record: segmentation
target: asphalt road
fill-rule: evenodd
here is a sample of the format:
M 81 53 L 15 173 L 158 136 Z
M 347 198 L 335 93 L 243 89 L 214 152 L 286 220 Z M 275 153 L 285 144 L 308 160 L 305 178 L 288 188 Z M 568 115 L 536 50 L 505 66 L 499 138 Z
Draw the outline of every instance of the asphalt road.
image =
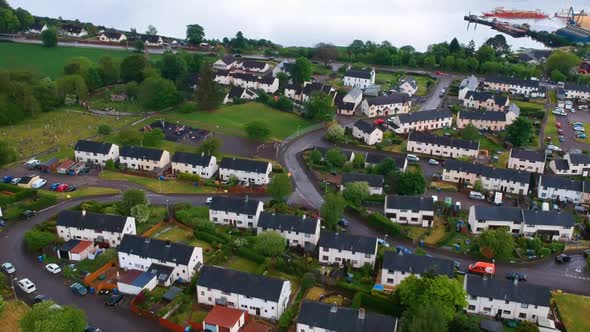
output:
M 420 110 L 433 110 L 437 109 L 441 103 L 443 98 L 440 96 L 440 92 L 443 88 L 448 91 L 449 86 L 454 80 L 458 78 L 457 76 L 448 74 L 444 74 L 443 76 L 439 77 L 435 86 L 431 88 L 431 92 L 426 101 L 421 105 Z

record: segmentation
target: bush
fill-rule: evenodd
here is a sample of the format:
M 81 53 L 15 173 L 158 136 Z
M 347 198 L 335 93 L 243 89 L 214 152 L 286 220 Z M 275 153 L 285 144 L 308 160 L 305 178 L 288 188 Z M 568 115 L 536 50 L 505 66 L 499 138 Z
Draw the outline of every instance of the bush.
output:
M 101 135 L 108 135 L 112 133 L 112 129 L 109 125 L 103 124 L 102 124 L 98 126 L 98 133 Z
M 260 255 L 251 249 L 244 247 L 242 247 L 237 250 L 238 255 L 244 258 L 255 262 L 259 264 L 263 264 L 266 260 L 264 256 Z
M 384 232 L 390 236 L 395 236 L 401 234 L 401 227 L 398 223 L 393 222 L 381 214 L 379 213 L 371 213 L 367 220 L 370 226 L 375 228 L 383 232 Z
M 200 177 L 199 175 L 195 174 L 188 173 L 182 172 L 184 173 L 177 173 L 177 176 L 176 176 L 178 180 L 186 182 L 199 182 L 201 178 Z
M 371 295 L 363 292 L 357 292 L 354 296 L 352 302 L 352 306 L 355 308 L 364 308 L 368 310 L 380 313 L 389 315 L 394 312 L 398 312 L 398 307 L 393 303 L 386 300 L 380 297 Z
M 193 112 L 197 110 L 197 105 L 195 102 L 187 101 L 178 107 L 178 112 L 181 113 L 187 114 Z
M 34 228 L 33 230 L 26 232 L 24 236 L 25 246 L 28 251 L 33 252 L 39 252 L 44 248 L 56 242 L 58 237 L 54 233 L 36 229 Z

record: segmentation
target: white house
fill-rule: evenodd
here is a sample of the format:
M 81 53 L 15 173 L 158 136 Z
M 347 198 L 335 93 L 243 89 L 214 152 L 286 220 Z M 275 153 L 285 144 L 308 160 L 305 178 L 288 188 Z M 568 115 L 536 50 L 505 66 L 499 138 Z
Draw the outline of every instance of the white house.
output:
M 164 42 L 161 36 L 153 35 L 143 35 L 142 37 L 141 35 L 141 40 L 144 42 L 145 46 L 149 46 L 156 47 L 162 46 L 164 43 Z
M 479 151 L 479 142 L 470 141 L 461 139 L 456 139 L 445 136 L 440 136 L 423 132 L 411 132 L 409 135 L 406 148 L 408 152 L 433 156 L 449 158 L 477 158 Z
M 230 55 L 227 55 L 222 58 L 218 60 L 213 63 L 213 68 L 216 70 L 222 70 L 226 71 L 231 69 L 237 67 L 238 64 L 237 59 Z
M 375 83 L 375 73 L 374 69 L 368 70 L 362 70 L 350 69 L 345 72 L 344 78 L 344 86 L 348 86 L 357 87 L 364 89 L 370 85 Z
M 383 189 L 384 179 L 383 175 L 375 174 L 349 173 L 346 173 L 342 175 L 342 179 L 340 187 L 340 190 L 344 190 L 347 184 L 358 182 L 366 182 L 369 186 L 369 195 L 383 195 Z
M 348 307 L 340 307 L 333 304 L 315 301 L 304 300 L 301 307 L 297 320 L 296 332 L 327 332 L 331 331 L 362 332 L 396 332 L 398 325 L 397 318 L 389 315 L 378 314 L 373 312 L 366 311 L 362 308 L 356 309 Z
M 549 164 L 549 166 L 556 174 L 561 175 L 584 176 L 590 176 L 590 155 L 579 153 L 566 153 L 562 159 L 558 159 L 552 160 Z
M 495 168 L 453 159 L 446 161 L 443 167 L 443 173 L 442 177 L 443 181 L 458 183 L 470 187 L 474 185 L 477 180 L 481 180 L 484 189 L 490 191 L 500 191 L 512 194 L 524 195 L 528 195 L 531 173 L 509 169 Z
M 366 143 L 364 144 L 370 145 L 374 145 L 382 142 L 383 136 L 383 131 L 377 126 L 371 123 L 367 122 L 363 120 L 359 120 L 353 124 L 352 131 L 352 136 L 356 138 L 360 139 Z
M 152 171 L 157 173 L 167 168 L 170 163 L 170 155 L 168 151 L 164 150 L 155 149 L 131 146 L 126 146 L 121 148 L 119 157 L 120 163 L 124 165 L 127 168 L 142 171 Z
M 83 162 L 95 164 L 104 166 L 108 160 L 112 160 L 116 162 L 119 158 L 119 146 L 115 144 L 98 142 L 83 140 L 78 140 L 78 141 L 74 149 L 75 160 L 78 162 L 82 161 Z
M 546 158 L 544 153 L 536 151 L 513 149 L 511 149 L 509 158 L 508 163 L 508 168 L 535 173 L 543 174 L 545 167 L 545 160 Z
M 176 281 L 185 282 L 189 282 L 197 271 L 203 265 L 203 250 L 199 247 L 190 246 L 165 240 L 161 240 L 147 237 L 143 237 L 135 235 L 125 234 L 117 249 L 119 266 L 124 269 L 154 272 L 159 282 L 165 286 L 169 286 Z
M 274 93 L 278 90 L 279 86 L 279 79 L 271 76 L 265 76 L 263 77 L 259 77 L 256 82 L 257 82 L 257 89 L 263 90 L 265 92 L 270 94 Z
M 590 100 L 590 86 L 588 85 L 581 85 L 570 83 L 566 83 L 564 86 L 563 90 L 566 99 L 570 99 L 585 100 L 585 101 Z
M 260 215 L 263 210 L 263 203 L 264 202 L 248 198 L 236 197 L 214 196 L 209 206 L 209 218 L 212 223 L 226 225 L 241 228 L 256 228 Z
M 299 247 L 311 250 L 316 247 L 320 236 L 320 228 L 321 224 L 319 219 L 306 216 L 307 215 L 300 216 L 262 212 L 259 217 L 257 227 L 257 233 L 260 234 L 266 231 L 275 231 L 283 236 L 287 241 L 287 245 L 291 247 Z
M 236 86 L 235 86 L 231 88 L 230 92 L 226 95 L 224 99 L 223 104 L 233 103 L 240 99 L 243 100 L 254 100 L 258 98 L 258 94 L 253 90 L 248 88 L 244 88 Z
M 227 157 L 222 159 L 219 169 L 219 178 L 223 181 L 228 181 L 230 178 L 235 177 L 240 181 L 248 184 L 265 185 L 271 181 L 269 176 L 272 170 L 272 166 L 270 162 L 236 158 L 229 158 Z
M 270 68 L 269 64 L 265 62 L 248 60 L 244 60 L 239 66 L 240 66 L 240 68 L 246 71 L 260 73 L 264 73 L 270 69 Z
M 337 108 L 337 113 L 344 115 L 354 115 L 356 109 L 362 101 L 363 94 L 362 90 L 358 87 L 354 87 L 349 91 L 348 91 L 346 95 L 342 96 L 338 94 L 335 99 L 335 104 Z
M 590 181 L 573 180 L 565 177 L 560 176 L 540 175 L 537 191 L 537 195 L 540 199 L 547 200 L 553 200 L 562 202 L 579 203 L 589 203 L 585 199 L 585 194 L 590 192 Z
M 407 78 L 401 80 L 401 82 L 398 86 L 396 90 L 401 93 L 405 93 L 409 95 L 409 96 L 413 96 L 417 91 L 419 86 L 415 78 L 411 77 L 407 77 Z
M 425 111 L 420 111 L 403 114 L 400 114 L 389 119 L 388 122 L 389 127 L 397 134 L 406 134 L 412 131 L 427 131 L 445 128 L 451 128 L 453 119 L 451 112 L 447 110 L 437 111 L 439 110 L 423 110 Z
M 62 25 L 61 30 L 60 30 L 63 35 L 69 37 L 80 38 L 84 37 L 88 35 L 88 33 L 82 26 L 71 24 L 66 24 Z
M 40 34 L 44 31 L 48 29 L 48 25 L 39 23 L 35 23 L 29 28 L 28 33 L 33 34 Z
M 498 95 L 485 92 L 469 91 L 465 95 L 465 99 L 463 99 L 463 106 L 470 108 L 477 109 L 484 109 L 488 111 L 501 112 L 505 111 L 509 104 L 509 98 L 505 96 Z
M 255 315 L 266 319 L 277 320 L 287 308 L 291 291 L 291 281 L 279 279 L 229 269 L 221 267 L 205 265 L 201 270 L 199 278 L 196 285 L 198 303 L 208 305 L 224 305 L 231 308 L 241 309 L 247 312 L 251 315 Z
M 406 278 L 412 275 L 419 277 L 423 274 L 428 273 L 439 275 L 446 275 L 450 279 L 454 278 L 454 262 L 450 260 L 420 255 L 398 253 L 394 251 L 384 251 L 383 262 L 381 270 L 380 278 L 377 282 L 388 288 L 392 288 L 397 286 Z
M 474 75 L 470 75 L 472 76 L 467 77 L 461 81 L 459 88 L 458 97 L 459 100 L 464 100 L 468 91 L 475 91 L 478 89 L 479 85 L 479 80 Z
M 291 75 L 291 71 L 294 65 L 294 63 L 290 62 L 287 60 L 282 60 L 272 71 L 272 76 L 276 78 L 279 73 L 284 73 L 288 76 L 290 77 Z
M 79 211 L 63 210 L 58 215 L 56 223 L 56 231 L 58 236 L 62 239 L 66 241 L 71 239 L 91 241 L 105 247 L 115 247 L 119 245 L 124 234 L 136 234 L 135 218 L 123 216 L 88 212 L 85 210 Z
M 392 195 L 388 195 L 385 197 L 384 210 L 384 215 L 393 222 L 401 224 L 415 225 L 423 227 L 432 227 L 434 219 L 434 202 L 432 197 L 404 196 Z
M 183 152 L 176 152 L 172 158 L 172 170 L 174 174 L 185 173 L 197 175 L 202 178 L 211 178 L 217 171 L 218 167 L 216 157 L 211 155 L 187 153 Z
M 116 31 L 106 31 L 100 34 L 99 34 L 98 38 L 100 41 L 107 42 L 119 42 L 126 41 L 127 39 L 126 35 L 120 32 Z
M 387 159 L 392 159 L 397 167 L 401 172 L 405 172 L 408 163 L 406 155 L 390 155 L 386 154 L 376 153 L 367 152 L 365 156 L 365 168 L 372 167 L 377 165 L 381 162 Z
M 377 238 L 371 237 L 359 236 L 346 233 L 335 233 L 321 230 L 320 239 L 318 243 L 319 249 L 319 262 L 325 264 L 336 264 L 340 266 L 347 265 L 356 268 L 360 268 L 367 264 L 374 268 L 377 251 Z
M 539 81 L 535 80 L 525 80 L 512 77 L 498 76 L 489 76 L 485 78 L 484 87 L 485 89 L 499 92 L 523 95 L 527 97 L 540 98 L 544 98 L 546 90 L 542 87 L 539 86 Z
M 457 128 L 462 129 L 469 124 L 471 124 L 480 130 L 503 131 L 511 122 L 509 123 L 505 112 L 487 111 L 461 111 L 457 114 L 456 125 L 457 123 Z
M 499 317 L 503 319 L 514 319 L 530 321 L 536 323 L 538 319 L 547 318 L 549 314 L 551 296 L 549 288 L 542 286 L 521 282 L 507 280 L 500 278 L 490 278 L 467 274 L 464 280 L 464 288 L 467 294 L 467 306 L 466 310 L 468 314 L 483 315 L 493 317 Z
M 391 94 L 387 95 L 369 98 L 366 99 L 362 102 L 360 107 L 361 111 L 365 116 L 370 117 L 386 116 L 409 112 L 411 108 L 411 100 L 410 96 L 404 93 L 392 92 Z

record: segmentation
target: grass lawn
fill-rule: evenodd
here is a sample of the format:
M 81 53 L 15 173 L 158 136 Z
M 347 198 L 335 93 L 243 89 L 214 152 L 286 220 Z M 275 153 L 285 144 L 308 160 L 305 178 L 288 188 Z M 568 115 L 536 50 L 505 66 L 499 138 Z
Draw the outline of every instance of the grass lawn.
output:
M 20 331 L 19 323 L 22 318 L 30 309 L 24 302 L 20 301 L 11 300 L 5 302 L 5 306 L 4 310 L 0 315 L 0 320 L 2 323 L 2 331 L 11 332 L 16 332 Z
M 174 193 L 179 194 L 186 194 L 213 193 L 217 191 L 217 189 L 212 187 L 199 186 L 195 186 L 189 183 L 172 180 L 161 181 L 155 178 L 150 178 L 128 174 L 116 171 L 105 170 L 101 176 L 103 179 L 127 181 L 143 186 L 149 190 L 157 193 L 172 194 Z
M 244 272 L 253 273 L 255 273 L 259 265 L 255 262 L 238 256 L 233 256 L 235 257 L 230 258 L 230 260 L 224 264 L 225 267 L 236 270 Z
M 544 132 L 544 136 L 547 137 L 551 137 L 551 142 L 553 145 L 560 146 L 560 143 L 558 137 L 558 129 L 556 128 L 556 124 L 557 120 L 555 115 L 553 113 L 549 112 Z M 567 125 L 566 121 L 561 121 L 559 122 L 563 125 Z M 560 118 L 562 118 L 566 120 L 565 116 Z
M 457 191 L 457 184 L 448 182 L 440 181 L 432 181 L 430 185 L 430 188 L 437 189 L 435 188 L 439 188 L 443 191 Z
M 322 64 L 312 64 L 312 74 L 316 75 L 320 75 L 325 76 L 329 75 L 333 73 L 333 71 Z
M 68 60 L 73 57 L 82 56 L 89 58 L 91 61 L 96 62 L 103 56 L 110 56 L 117 59 L 122 59 L 132 54 L 130 51 L 114 50 L 91 48 L 66 47 L 46 48 L 39 45 L 34 45 L 6 42 L 0 42 L 0 69 L 15 70 L 31 70 L 55 78 L 59 76 L 63 71 L 63 67 Z M 153 61 L 160 58 L 162 55 L 150 54 L 150 59 Z
M 544 110 L 544 105 L 539 103 L 531 102 L 520 101 L 516 100 L 515 102 L 514 100 L 514 104 L 520 108 L 527 108 L 539 110 Z
M 322 288 L 318 287 L 311 287 L 307 292 L 305 296 L 305 299 L 310 300 L 317 301 L 320 297 L 322 295 L 326 292 L 326 290 Z
M 590 136 L 586 136 L 588 137 L 585 139 L 581 139 L 575 138 L 576 141 L 587 144 L 590 144 Z M 587 135 L 590 135 L 590 123 L 583 123 L 584 128 Z
M 394 72 L 377 72 L 376 75 L 375 79 L 375 83 L 379 85 L 382 85 L 383 90 L 388 90 L 398 84 L 400 79 L 404 74 L 400 72 L 392 73 Z
M 503 150 L 503 146 L 502 145 L 491 138 L 487 136 L 482 136 L 480 140 L 480 149 L 489 150 L 490 154 L 494 154 L 498 151 Z
M 590 297 L 564 293 L 561 294 L 557 293 L 553 293 L 553 298 L 555 301 L 559 310 L 561 317 L 566 327 L 569 332 L 579 332 L 590 331 L 590 317 L 587 312 L 590 312 Z
M 407 236 L 413 240 L 415 240 L 419 238 L 425 234 L 427 230 L 427 229 L 422 227 L 416 226 L 402 226 L 402 233 L 407 234 Z
M 273 270 L 269 270 L 267 274 L 266 275 L 268 276 L 291 281 L 291 296 L 294 296 L 297 292 L 299 288 L 300 284 L 300 280 L 296 277 L 279 271 Z
M 106 108 L 111 108 L 115 109 L 115 111 L 119 112 L 123 112 L 138 113 L 146 111 L 139 103 L 126 101 L 124 102 L 116 102 L 108 100 L 107 101 L 103 95 L 95 95 L 90 100 L 91 109 L 103 110 Z
M 166 215 L 167 211 L 165 206 L 160 206 L 150 205 L 150 217 L 147 222 L 143 223 L 136 223 L 136 234 L 142 234 L 146 231 L 154 226 L 163 220 Z
M 153 236 L 158 239 L 167 240 L 184 244 L 201 247 L 205 250 L 211 250 L 211 245 L 206 242 L 197 239 L 196 240 L 192 231 L 180 227 L 174 226 L 165 226 L 158 230 Z
M 558 93 L 554 90 L 550 90 L 552 91 L 549 91 L 549 99 L 551 104 L 557 104 L 557 98 L 556 93 Z
M 188 114 L 177 114 L 166 116 L 169 121 L 184 120 L 186 124 L 216 132 L 239 136 L 246 136 L 244 125 L 251 121 L 261 121 L 267 124 L 271 131 L 271 138 L 281 140 L 291 135 L 299 129 L 303 129 L 312 123 L 296 115 L 273 109 L 260 103 L 251 102 L 238 105 L 223 106 L 218 110 L 210 112 L 195 112 Z
M 67 193 L 44 190 L 40 191 L 56 197 L 60 200 L 68 199 L 72 199 L 82 197 L 102 195 L 113 195 L 120 194 L 121 190 L 117 189 L 101 187 L 87 187 L 80 189 L 73 192 L 65 192 Z
M 434 227 L 430 230 L 430 234 L 424 237 L 425 244 L 434 245 L 443 239 L 445 235 L 446 231 L 445 232 L 445 227 L 439 217 L 435 217 L 435 223 Z
M 426 96 L 428 92 L 428 88 L 435 82 L 432 78 L 425 76 L 414 76 L 415 79 L 418 84 L 418 89 L 416 93 L 416 96 Z
M 509 156 L 509 151 L 504 151 L 498 155 L 498 161 L 492 164 L 492 166 L 502 168 L 507 168 Z

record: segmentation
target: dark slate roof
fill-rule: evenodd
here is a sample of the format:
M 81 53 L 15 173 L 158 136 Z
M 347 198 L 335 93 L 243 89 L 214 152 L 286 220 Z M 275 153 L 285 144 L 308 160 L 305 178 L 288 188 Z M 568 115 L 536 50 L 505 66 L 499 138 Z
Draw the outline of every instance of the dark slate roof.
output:
M 391 94 L 387 95 L 369 98 L 367 98 L 367 102 L 369 106 L 376 105 L 381 105 L 396 104 L 405 103 L 411 100 L 410 96 L 406 93 L 392 92 Z
M 539 86 L 539 82 L 534 80 L 526 80 L 512 77 L 502 76 L 489 76 L 484 80 L 487 82 L 503 84 L 516 86 L 537 87 Z
M 372 76 L 371 71 L 372 70 L 361 70 L 349 69 L 345 74 L 345 76 L 350 77 L 358 78 L 363 79 L 371 79 Z
M 336 233 L 322 230 L 318 244 L 319 247 L 324 247 L 343 250 L 359 252 L 370 254 L 374 254 L 377 246 L 377 238 L 373 237 L 359 236 L 346 233 Z
M 306 300 L 302 304 L 297 323 L 308 325 L 308 326 L 320 328 L 327 331 L 350 332 L 370 332 L 379 331 L 390 332 L 395 331 L 397 324 L 397 318 L 390 316 L 366 311 L 364 319 L 359 319 L 358 315 L 359 309 L 344 307 L 337 307 L 334 313 L 331 304 L 326 303 Z
M 215 76 L 218 77 L 218 76 L 225 77 L 229 75 L 230 73 L 230 71 L 228 70 L 218 70 L 215 72 Z
M 434 110 L 429 110 L 425 111 L 421 111 L 409 113 L 401 114 L 397 116 L 401 124 L 407 123 L 411 123 L 429 121 L 434 121 L 447 118 L 452 118 L 451 112 L 447 110 L 440 111 Z
M 443 146 L 448 146 L 452 147 L 465 149 L 470 150 L 477 150 L 479 147 L 479 143 L 472 141 L 460 139 L 455 139 L 450 137 L 444 136 L 440 136 L 425 132 L 412 132 L 409 136 L 408 140 L 418 142 L 436 145 Z
M 499 207 L 491 206 L 475 205 L 474 208 L 475 215 L 475 219 L 479 221 L 511 221 L 518 224 L 522 223 L 523 219 L 522 209 L 514 207 Z
M 315 234 L 319 220 L 314 218 L 291 215 L 283 214 L 275 214 L 266 212 L 262 212 L 260 215 L 257 226 L 266 229 L 271 229 L 279 231 L 287 231 L 298 232 L 308 234 Z
M 78 140 L 74 150 L 79 151 L 95 153 L 100 154 L 108 154 L 113 144 L 109 143 L 97 142 L 85 140 Z
M 224 57 L 220 59 L 223 62 L 227 65 L 229 65 L 235 62 L 237 60 L 231 55 L 225 55 Z
M 410 196 L 388 195 L 386 198 L 386 209 L 396 209 L 413 210 L 430 211 L 434 211 L 434 202 L 432 197 Z
M 507 101 L 508 100 L 506 96 L 504 96 L 493 94 L 487 92 L 469 91 L 467 91 L 465 98 L 469 100 L 472 96 L 474 100 L 477 100 L 481 102 L 484 102 L 490 99 L 493 99 L 496 104 L 501 105 L 505 105 Z
M 327 85 L 323 83 L 314 83 L 316 82 L 308 84 L 302 89 L 302 93 L 306 95 L 310 95 L 315 92 L 323 92 L 327 94 L 329 94 L 332 88 L 330 85 Z
M 143 159 L 155 161 L 160 161 L 163 154 L 164 150 L 146 148 L 140 147 L 130 146 L 126 146 L 120 149 L 120 157 Z
M 530 184 L 530 173 L 518 171 L 510 169 L 495 168 L 453 159 L 450 159 L 445 161 L 444 168 L 446 170 L 454 170 L 456 171 L 477 174 L 490 178 L 502 179 L 508 181 L 516 182 L 526 184 Z
M 382 268 L 395 271 L 407 272 L 417 274 L 423 274 L 428 272 L 432 272 L 439 275 L 446 275 L 450 278 L 454 278 L 454 264 L 452 260 L 438 258 L 411 254 L 410 255 L 400 254 L 394 251 L 386 251 L 384 255 Z
M 270 76 L 266 76 L 264 77 L 260 77 L 256 80 L 260 83 L 263 84 L 271 85 L 276 81 L 274 80 L 278 80 L 277 78 Z
M 62 210 L 58 215 L 56 224 L 57 226 L 72 227 L 94 230 L 98 232 L 106 231 L 119 233 L 123 231 L 127 218 L 128 217 L 124 216 L 86 212 L 85 217 L 81 211 Z
M 107 38 L 112 39 L 119 39 L 123 35 L 122 33 L 117 31 L 112 31 L 106 31 L 103 33 Z
M 377 130 L 381 130 L 379 127 L 369 122 L 360 119 L 352 125 L 364 133 L 369 134 L 370 134 Z
M 515 285 L 513 281 L 507 280 L 500 278 L 484 278 L 479 276 L 471 275 L 466 275 L 466 290 L 469 295 L 473 296 L 510 301 L 532 305 L 549 306 L 551 296 L 549 288 L 542 286 L 522 282 Z
M 351 173 L 346 173 L 342 175 L 342 180 L 341 182 L 343 186 L 349 183 L 356 182 L 367 182 L 370 187 L 383 187 L 384 179 L 382 175 L 373 174 Z
M 504 112 L 490 111 L 459 111 L 459 118 L 467 120 L 491 121 L 500 122 L 506 122 L 506 115 Z
M 399 156 L 395 155 L 387 155 L 368 152 L 365 157 L 365 162 L 369 164 L 374 165 L 378 164 L 382 161 L 388 158 L 389 158 L 395 161 L 396 166 L 401 169 L 404 165 L 406 156 L 404 155 Z
M 253 82 L 258 80 L 260 78 L 257 76 L 252 74 L 246 73 L 233 72 L 229 74 L 229 75 L 237 79 L 240 79 L 246 81 Z
M 125 234 L 123 237 L 121 242 L 117 249 L 120 252 L 136 255 L 142 257 L 146 257 L 167 262 L 171 262 L 179 264 L 188 265 L 190 259 L 195 247 L 169 241 L 143 237 L 135 235 Z
M 32 30 L 41 31 L 41 30 L 45 25 L 46 24 L 38 23 L 33 23 L 30 27 L 29 29 Z
M 197 282 L 197 286 L 221 290 L 228 293 L 234 293 L 275 302 L 278 302 L 284 285 L 286 281 L 281 279 L 268 277 L 239 271 L 215 266 L 205 265 L 200 271 L 200 276 Z
M 524 210 L 523 212 L 525 224 L 530 225 L 560 226 L 567 227 L 573 227 L 575 223 L 574 216 L 570 213 L 559 212 L 553 211 L 544 211 Z
M 556 188 L 566 190 L 581 192 L 583 191 L 583 182 L 578 180 L 573 180 L 566 177 L 559 176 L 541 175 L 539 182 L 540 186 L 545 187 Z
M 70 239 L 61 246 L 58 250 L 61 251 L 69 251 L 76 247 L 81 241 L 82 240 Z
M 78 34 L 82 31 L 83 27 L 81 26 L 76 25 L 72 24 L 63 24 L 61 28 L 66 31 L 72 33 Z
M 572 83 L 565 83 L 564 88 L 564 90 L 578 91 L 585 92 L 590 92 L 590 85 L 580 85 Z
M 544 153 L 536 151 L 526 150 L 512 149 L 511 152 L 510 157 L 528 161 L 537 162 L 543 162 L 545 161 L 545 157 Z
M 584 154 L 581 153 L 577 154 L 569 154 L 569 158 L 570 162 L 574 165 L 585 165 L 590 164 L 590 155 L 588 154 Z
M 235 98 L 241 98 L 242 95 L 245 89 L 246 88 L 244 88 L 237 86 L 233 86 L 228 94 L 228 98 L 234 99 Z
M 191 153 L 181 152 L 176 152 L 172 158 L 172 162 L 187 164 L 194 166 L 202 166 L 204 167 L 209 166 L 212 157 L 209 155 Z
M 556 169 L 559 170 L 566 171 L 570 169 L 569 162 L 565 159 L 555 159 L 554 162 Z
M 214 196 L 210 204 L 210 210 L 232 212 L 242 214 L 251 215 L 255 215 L 257 211 L 260 201 L 252 199 L 239 197 Z
M 253 160 L 236 158 L 231 158 L 225 157 L 227 158 L 223 158 L 220 164 L 220 168 L 230 169 L 235 170 L 240 170 L 248 172 L 262 173 L 266 174 L 268 167 L 270 163 L 269 162 Z
M 144 35 L 140 38 L 145 42 L 148 42 L 154 44 L 159 42 L 159 36 L 155 35 Z
M 242 62 L 242 66 L 246 68 L 250 68 L 263 69 L 266 65 L 266 63 L 264 62 L 256 61 L 246 60 Z

